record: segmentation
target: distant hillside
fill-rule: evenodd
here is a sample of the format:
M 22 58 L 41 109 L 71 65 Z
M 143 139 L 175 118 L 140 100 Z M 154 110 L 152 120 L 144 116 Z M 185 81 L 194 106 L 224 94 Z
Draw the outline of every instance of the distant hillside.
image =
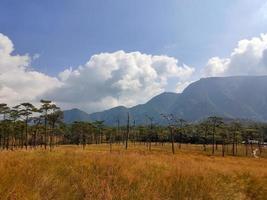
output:
M 98 112 L 90 114 L 90 115 L 78 109 L 68 110 L 64 111 L 64 120 L 66 123 L 70 123 L 74 121 L 89 121 L 104 120 L 107 125 L 116 124 L 119 118 L 121 124 L 125 124 L 128 112 L 131 114 L 131 118 L 136 121 L 137 124 L 141 124 L 146 123 L 147 120 L 146 115 L 151 116 L 155 116 L 155 120 L 159 122 L 161 121 L 160 114 L 165 112 L 170 109 L 171 105 L 178 99 L 179 94 L 175 93 L 169 93 L 165 92 L 153 98 L 145 104 L 138 105 L 131 108 L 127 108 L 123 106 L 119 106 L 102 112 Z
M 100 120 L 104 120 L 106 124 L 112 125 L 113 124 L 117 123 L 118 118 L 119 119 L 121 124 L 126 124 L 127 114 L 129 112 L 131 116 L 132 121 L 135 120 L 136 124 L 143 124 L 147 123 L 147 120 L 146 115 L 150 116 L 154 116 L 156 122 L 161 122 L 162 118 L 161 120 L 160 114 L 165 112 L 170 109 L 170 108 L 175 102 L 179 96 L 179 94 L 173 93 L 163 93 L 153 98 L 149 101 L 147 103 L 138 105 L 131 108 L 128 108 L 121 106 L 110 109 L 103 112 L 99 112 L 91 114 L 89 118 L 90 118 L 91 121 Z
M 180 117 L 190 120 L 197 120 L 213 115 L 218 115 L 230 118 L 240 118 L 258 120 L 263 121 L 267 121 L 267 76 L 241 76 L 237 77 L 221 77 L 219 78 L 215 77 L 202 79 L 189 85 L 184 91 L 180 97 L 169 111 Z
M 89 119 L 89 114 L 81 110 L 74 108 L 76 109 L 66 110 L 64 112 L 64 122 L 67 123 L 71 123 L 75 121 L 88 121 Z
M 238 77 L 220 77 L 204 78 L 189 85 L 182 94 L 172 93 L 163 93 L 153 98 L 145 104 L 135 106 L 131 108 L 121 107 L 123 106 L 117 107 L 101 112 L 94 113 L 89 115 L 76 109 L 68 113 L 67 118 L 69 122 L 74 119 L 89 120 L 104 120 L 107 125 L 114 125 L 119 118 L 122 125 L 125 124 L 128 111 L 131 115 L 131 119 L 136 121 L 136 124 L 146 124 L 148 123 L 146 115 L 153 116 L 156 123 L 164 123 L 164 121 L 159 114 L 164 113 L 171 113 L 179 117 L 189 121 L 193 121 L 202 119 L 212 115 L 216 115 L 228 118 L 237 118 L 267 121 L 267 76 L 240 76 Z

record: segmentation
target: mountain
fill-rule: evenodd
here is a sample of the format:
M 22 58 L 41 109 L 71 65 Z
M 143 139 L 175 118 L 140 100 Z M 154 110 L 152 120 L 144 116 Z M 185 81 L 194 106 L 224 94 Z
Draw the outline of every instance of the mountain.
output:
M 166 113 L 166 110 L 169 110 L 171 106 L 177 99 L 180 94 L 167 92 L 165 92 L 157 96 L 156 96 L 146 103 L 135 106 L 131 108 L 127 108 L 123 106 L 118 106 L 102 112 L 98 112 L 90 114 L 90 115 L 78 109 L 73 109 L 64 111 L 64 122 L 69 123 L 76 121 L 89 121 L 104 120 L 106 124 L 111 125 L 116 124 L 119 118 L 121 124 L 126 124 L 126 118 L 127 120 L 128 111 L 131 115 L 131 118 L 135 120 L 137 124 L 143 124 L 147 122 L 147 118 L 146 115 L 151 116 L 155 116 L 155 121 L 159 122 L 162 120 L 160 116 L 161 113 Z
M 232 118 L 252 119 L 254 120 L 267 121 L 267 76 L 240 76 L 238 77 L 215 77 L 202 79 L 189 85 L 184 91 L 179 99 L 175 102 L 173 107 L 169 111 L 180 117 L 191 121 L 194 120 L 198 120 L 213 115 L 218 115 L 223 117 Z
M 72 117 L 70 111 L 67 119 L 80 119 L 93 121 L 96 120 L 104 120 L 107 125 L 115 125 L 120 118 L 120 124 L 126 124 L 127 114 L 129 112 L 132 120 L 134 119 L 137 124 L 148 124 L 148 119 L 146 116 L 153 116 L 156 123 L 166 123 L 159 114 L 166 113 L 164 114 L 171 113 L 188 121 L 193 121 L 200 120 L 209 116 L 214 115 L 229 118 L 236 118 L 249 119 L 263 121 L 267 121 L 267 76 L 238 76 L 234 77 L 219 77 L 203 78 L 191 84 L 180 94 L 166 92 L 156 96 L 146 103 L 129 108 L 121 106 L 117 107 L 101 112 L 94 113 L 89 115 L 87 113 L 75 111 Z M 76 118 L 77 115 L 80 118 Z
M 128 113 L 129 112 L 131 116 L 131 119 L 136 121 L 134 122 L 137 124 L 143 124 L 147 123 L 147 119 L 148 120 L 146 116 L 153 116 L 155 121 L 156 122 L 160 123 L 162 120 L 160 114 L 162 113 L 166 113 L 166 110 L 169 110 L 171 106 L 172 106 L 179 96 L 179 94 L 175 93 L 169 93 L 166 92 L 156 96 L 149 101 L 147 103 L 138 105 L 130 108 L 128 108 L 121 106 L 110 109 L 103 112 L 99 112 L 91 114 L 90 113 L 90 117 L 89 117 L 91 121 L 100 120 L 104 120 L 106 124 L 113 125 L 117 123 L 118 119 L 119 119 L 121 124 L 126 124 L 126 121 Z
M 89 114 L 83 111 L 76 108 L 69 110 L 65 110 L 64 113 L 64 122 L 67 123 L 71 123 L 75 121 L 89 121 Z

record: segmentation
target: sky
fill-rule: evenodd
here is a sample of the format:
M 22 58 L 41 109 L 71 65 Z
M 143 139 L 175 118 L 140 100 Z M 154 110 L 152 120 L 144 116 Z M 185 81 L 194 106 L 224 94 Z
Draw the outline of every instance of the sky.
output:
M 74 108 L 80 108 L 90 113 L 120 105 L 133 106 L 140 103 L 144 103 L 152 97 L 165 91 L 180 92 L 192 82 L 202 78 L 214 76 L 253 75 L 267 75 L 267 0 L 227 0 L 223 1 L 205 0 L 67 0 L 48 0 L 44 1 L 36 0 L 0 0 L 0 101 L 12 105 L 26 101 L 36 103 L 42 98 L 51 99 L 65 109 Z

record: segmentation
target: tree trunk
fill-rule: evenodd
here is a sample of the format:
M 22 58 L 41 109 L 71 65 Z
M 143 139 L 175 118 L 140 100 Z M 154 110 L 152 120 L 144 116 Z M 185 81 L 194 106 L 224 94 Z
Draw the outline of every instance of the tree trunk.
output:
M 47 147 L 47 111 L 46 109 L 45 116 L 45 131 L 44 142 L 45 150 Z
M 24 143 L 23 134 L 23 129 L 21 129 L 21 133 L 20 136 L 21 134 L 20 140 L 21 138 L 20 142 L 20 146 L 22 150 L 23 148 Z
M 113 143 L 112 138 L 112 132 L 110 132 L 110 136 L 109 140 L 110 146 L 110 152 L 112 152 L 112 141 Z
M 235 133 L 234 131 L 233 136 L 232 149 L 232 155 L 235 156 Z
M 248 155 L 248 142 L 246 138 L 245 145 L 245 153 L 247 157 Z
M 25 122 L 25 138 L 26 136 L 25 141 L 25 147 L 27 151 L 28 145 L 28 117 L 27 115 Z
M 128 140 L 130 129 L 130 117 L 128 112 L 127 124 L 127 128 L 125 142 L 125 148 L 127 151 L 128 147 Z
M 181 149 L 181 142 L 182 142 L 182 133 L 181 132 L 179 132 L 179 149 Z M 182 130 L 181 130 L 182 131 Z
M 83 150 L 85 150 L 86 144 L 86 138 L 84 133 L 83 132 L 82 136 Z
M 236 138 L 235 151 L 235 155 L 239 154 L 238 153 L 238 145 L 237 138 Z
M 207 140 L 206 142 L 207 138 L 206 140 L 207 136 L 206 137 L 207 133 L 206 130 L 204 136 L 203 150 L 206 151 L 206 146 Z
M 8 133 L 6 140 L 6 148 L 8 151 L 9 147 L 9 135 Z
M 261 143 L 262 142 L 258 141 L 259 154 L 260 156 L 262 152 Z
M 172 148 L 172 153 L 175 154 L 174 142 L 174 138 L 173 129 L 174 128 L 170 127 L 171 136 Z
M 212 153 L 214 156 L 215 150 L 215 124 L 213 125 L 213 129 L 212 142 L 213 142 L 212 147 Z
M 253 153 L 253 146 L 252 142 L 250 142 L 251 152 L 252 155 Z
M 225 154 L 225 141 L 223 139 L 222 146 L 222 155 L 224 158 Z
M 35 130 L 34 134 L 33 138 L 34 136 L 33 140 L 34 138 L 33 144 L 35 149 L 36 147 L 36 140 L 37 134 L 37 130 Z
M 52 125 L 51 129 L 52 129 L 49 135 L 50 137 L 49 136 L 50 140 L 49 142 L 50 150 L 51 152 L 52 150 L 53 142 L 53 138 L 54 132 L 55 124 L 53 121 Z

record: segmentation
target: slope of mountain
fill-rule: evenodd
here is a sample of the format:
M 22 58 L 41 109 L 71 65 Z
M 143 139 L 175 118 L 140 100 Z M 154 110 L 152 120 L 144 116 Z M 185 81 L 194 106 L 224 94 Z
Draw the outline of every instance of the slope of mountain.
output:
M 125 119 L 127 119 L 127 114 L 129 111 L 129 109 L 123 106 L 119 106 L 102 112 L 97 112 L 89 115 L 89 117 L 90 121 L 103 120 L 105 121 L 105 124 L 113 125 L 117 123 L 118 119 L 120 120 Z
M 157 96 L 156 96 L 149 101 L 147 103 L 138 105 L 131 108 L 127 108 L 122 106 L 117 107 L 101 112 L 94 113 L 90 115 L 90 119 L 91 121 L 100 120 L 104 120 L 106 124 L 113 125 L 117 123 L 118 119 L 120 120 L 120 124 L 126 124 L 126 121 L 128 112 L 130 113 L 132 122 L 134 119 L 136 124 L 142 124 L 147 123 L 147 116 L 152 116 L 155 118 L 155 122 L 159 122 L 161 121 L 160 116 L 161 113 L 165 113 L 173 104 L 177 99 L 179 96 L 179 94 L 173 93 L 165 92 L 161 94 Z
M 201 79 L 198 81 L 193 83 L 186 88 L 179 99 L 174 104 L 174 105 L 170 111 L 180 117 L 190 120 L 198 120 L 213 115 L 217 115 L 230 118 L 241 118 L 265 121 L 267 120 L 267 76 L 241 76 L 237 77 L 216 77 Z
M 89 121 L 89 114 L 83 111 L 76 108 L 69 110 L 65 110 L 64 113 L 64 122 L 67 123 L 71 123 L 75 121 Z
M 83 120 L 104 120 L 107 125 L 116 125 L 118 118 L 121 124 L 126 124 L 127 114 L 129 112 L 132 120 L 135 120 L 136 124 L 147 124 L 148 120 L 146 116 L 153 116 L 155 123 L 166 123 L 159 114 L 164 113 L 170 113 L 175 114 L 178 118 L 183 118 L 189 121 L 193 121 L 202 119 L 212 115 L 216 115 L 229 118 L 237 118 L 267 121 L 267 76 L 237 76 L 235 77 L 220 77 L 204 78 L 189 85 L 182 94 L 172 93 L 163 93 L 153 98 L 145 104 L 138 105 L 131 108 L 127 108 L 122 106 L 117 107 L 101 112 L 94 113 L 89 115 L 77 114 L 72 116 L 72 119 L 78 117 Z M 70 119 L 71 117 L 66 118 Z

